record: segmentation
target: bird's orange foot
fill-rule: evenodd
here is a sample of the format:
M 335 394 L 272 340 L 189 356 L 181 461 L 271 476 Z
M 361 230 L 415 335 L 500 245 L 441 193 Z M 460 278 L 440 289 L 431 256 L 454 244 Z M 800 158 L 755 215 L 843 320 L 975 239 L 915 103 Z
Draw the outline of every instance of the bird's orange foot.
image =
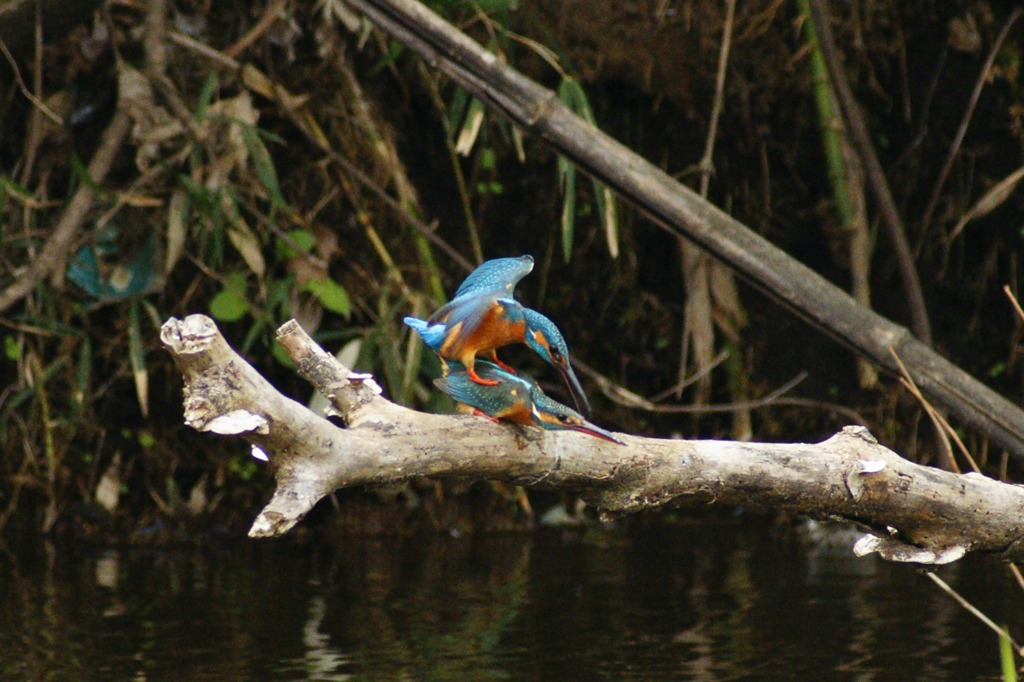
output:
M 474 369 L 469 369 L 467 373 L 471 381 L 478 384 L 488 386 L 494 386 L 500 383 L 498 380 L 492 379 L 485 379 L 479 376 Z
M 500 360 L 495 351 L 491 356 L 491 360 L 501 368 L 506 371 L 512 374 L 517 374 L 516 370 L 512 367 Z

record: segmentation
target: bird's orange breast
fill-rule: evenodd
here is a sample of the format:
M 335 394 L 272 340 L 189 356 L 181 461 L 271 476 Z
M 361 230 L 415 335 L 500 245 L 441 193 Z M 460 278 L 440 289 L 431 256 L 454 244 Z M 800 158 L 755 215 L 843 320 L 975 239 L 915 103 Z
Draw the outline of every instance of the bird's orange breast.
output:
M 514 343 L 524 341 L 526 330 L 525 320 L 513 322 L 506 316 L 504 307 L 495 301 L 473 330 L 464 330 L 460 322 L 452 328 L 442 348 L 442 354 L 451 357 L 460 357 L 471 352 L 475 354 L 492 350 Z

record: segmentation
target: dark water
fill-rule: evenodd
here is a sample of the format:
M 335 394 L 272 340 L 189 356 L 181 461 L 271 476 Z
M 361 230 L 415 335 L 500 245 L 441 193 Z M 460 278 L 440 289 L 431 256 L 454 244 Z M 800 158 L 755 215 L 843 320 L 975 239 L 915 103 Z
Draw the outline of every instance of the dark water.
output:
M 997 638 L 913 568 L 776 538 L 764 529 L 741 522 L 631 531 L 561 530 L 470 538 L 428 536 L 405 540 L 348 540 L 331 547 L 299 547 L 286 543 L 240 541 L 201 550 L 74 550 L 42 544 L 0 554 L 0 680 L 956 680 L 999 679 Z M 1024 598 L 1000 564 L 968 559 L 939 573 L 998 622 L 1020 633 L 1024 624 Z

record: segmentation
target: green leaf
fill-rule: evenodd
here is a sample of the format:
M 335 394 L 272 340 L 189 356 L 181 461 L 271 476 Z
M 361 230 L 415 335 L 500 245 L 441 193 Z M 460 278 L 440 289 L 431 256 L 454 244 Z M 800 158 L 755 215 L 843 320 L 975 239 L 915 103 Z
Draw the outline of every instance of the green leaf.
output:
M 468 156 L 473 148 L 479 136 L 486 114 L 486 110 L 482 102 L 476 98 L 472 98 L 456 139 L 455 148 L 456 153 L 463 156 Z
M 290 305 L 290 300 L 293 289 L 293 278 L 291 275 L 281 278 L 269 278 L 264 282 L 265 292 L 265 309 L 269 311 L 280 309 L 282 316 L 289 315 Z M 268 320 L 268 324 L 274 321 Z
M 272 205 L 276 208 L 286 207 L 287 203 L 281 192 L 275 167 L 271 156 L 263 142 L 257 129 L 253 126 L 242 126 L 243 140 L 248 150 L 260 181 L 270 194 Z
M 78 403 L 84 402 L 89 386 L 91 380 L 92 362 L 91 338 L 87 335 L 82 337 L 80 347 L 78 363 L 76 375 L 76 393 L 75 398 Z
M 387 53 L 378 60 L 370 69 L 370 75 L 375 75 L 381 71 L 389 67 L 395 62 L 404 51 L 404 46 L 396 40 L 390 41 Z
M 580 83 L 570 76 L 565 76 L 562 81 L 559 88 L 559 96 L 561 101 L 569 108 L 587 122 L 593 125 L 595 121 L 592 109 L 585 91 Z
M 619 252 L 619 225 L 616 196 L 607 186 L 596 179 L 592 179 L 597 209 L 604 230 L 609 253 L 616 259 Z M 585 90 L 579 82 L 570 76 L 564 76 L 559 88 L 559 99 L 571 110 L 592 125 L 596 125 L 594 114 Z M 566 229 L 569 224 L 569 237 L 571 241 L 571 224 L 574 220 L 565 214 L 570 208 L 575 211 L 575 199 L 569 207 L 569 184 L 575 190 L 574 177 L 570 183 L 563 182 L 563 190 L 566 194 L 566 202 L 563 206 L 563 254 L 567 262 L 571 251 L 571 244 L 566 246 Z M 561 172 L 561 158 L 559 166 Z
M 197 102 L 196 118 L 200 122 L 202 122 L 219 84 L 216 73 L 211 73 L 204 83 Z
M 19 184 L 9 177 L 0 175 L 0 209 L 5 205 L 8 194 L 16 196 L 19 202 L 24 203 L 31 201 L 33 198 L 33 193 L 23 186 Z
M 574 165 L 565 158 L 560 156 L 558 162 L 559 183 L 563 193 L 563 205 L 561 217 L 561 229 L 563 257 L 565 262 L 569 261 L 572 253 L 574 238 L 574 230 L 576 211 L 576 170 Z
M 597 180 L 593 180 L 594 191 L 600 219 L 604 228 L 608 250 L 613 259 L 619 256 L 619 225 L 616 196 L 607 186 Z
M 239 320 L 249 312 L 251 307 L 244 295 L 235 289 L 225 288 L 212 297 L 210 304 L 210 313 L 218 320 L 224 322 L 230 322 Z
M 496 157 L 495 150 L 489 146 L 482 149 L 480 157 L 480 165 L 482 169 L 488 170 L 492 170 L 496 168 Z
M 347 292 L 343 286 L 331 278 L 308 281 L 303 287 L 303 290 L 313 294 L 326 309 L 344 316 L 349 317 L 351 310 L 351 301 Z
M 6 335 L 4 341 L 4 349 L 6 359 L 17 362 L 21 356 L 21 350 L 17 338 L 12 335 Z
M 1013 643 L 1006 628 L 1004 628 L 999 638 L 1000 642 L 1000 656 L 1003 682 L 1017 682 L 1018 678 L 1016 668 Z
M 144 416 L 148 416 L 148 371 L 145 363 L 144 348 L 138 311 L 138 301 L 132 301 L 129 308 L 129 344 L 130 362 L 132 369 L 134 381 L 141 411 Z
M 73 154 L 71 158 L 72 174 L 75 179 L 91 189 L 98 195 L 102 195 L 102 191 L 97 185 L 89 174 L 86 166 L 77 154 Z
M 247 288 L 247 277 L 245 272 L 240 271 L 236 271 L 227 274 L 223 280 L 223 289 L 229 289 L 243 295 Z
M 449 136 L 453 140 L 466 114 L 471 98 L 468 92 L 464 88 L 456 87 L 448 108 L 448 124 Z
M 278 239 L 276 243 L 276 255 L 281 260 L 292 259 L 311 252 L 316 243 L 316 239 L 314 235 L 311 231 L 303 229 L 294 229 L 287 232 L 287 239 Z

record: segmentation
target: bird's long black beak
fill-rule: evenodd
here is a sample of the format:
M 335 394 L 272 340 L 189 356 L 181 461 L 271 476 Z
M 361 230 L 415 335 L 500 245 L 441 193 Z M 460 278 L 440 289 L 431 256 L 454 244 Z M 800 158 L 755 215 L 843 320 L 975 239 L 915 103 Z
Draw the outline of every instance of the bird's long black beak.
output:
M 611 442 L 621 445 L 626 445 L 626 443 L 619 439 L 609 432 L 589 422 L 585 421 L 579 424 L 566 424 L 567 428 L 583 433 Z
M 592 412 L 590 403 L 580 383 L 568 361 L 563 365 L 560 364 L 556 366 L 573 398 L 575 404 L 579 412 L 585 416 L 590 417 Z

